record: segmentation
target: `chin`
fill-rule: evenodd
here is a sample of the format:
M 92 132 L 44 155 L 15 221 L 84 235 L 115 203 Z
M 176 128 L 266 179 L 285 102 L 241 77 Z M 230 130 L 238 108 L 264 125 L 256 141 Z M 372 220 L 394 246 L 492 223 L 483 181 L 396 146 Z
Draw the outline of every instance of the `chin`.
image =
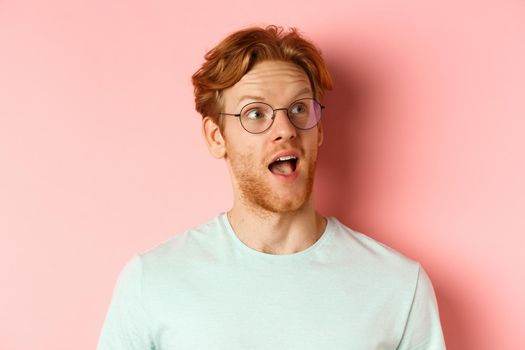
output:
M 268 179 L 267 173 L 257 174 L 244 168 L 240 169 L 234 169 L 235 180 L 235 192 L 240 195 L 241 201 L 247 206 L 257 211 L 265 211 L 273 213 L 288 213 L 300 210 L 308 205 L 313 189 L 313 179 L 315 163 L 306 172 L 307 176 L 300 176 L 291 182 L 285 183 Z
M 310 193 L 306 191 L 305 192 L 298 194 L 279 195 L 275 193 L 266 194 L 264 197 L 260 196 L 261 197 L 247 196 L 250 198 L 247 198 L 252 205 L 273 213 L 287 213 L 296 211 L 301 209 L 306 206 L 310 197 Z

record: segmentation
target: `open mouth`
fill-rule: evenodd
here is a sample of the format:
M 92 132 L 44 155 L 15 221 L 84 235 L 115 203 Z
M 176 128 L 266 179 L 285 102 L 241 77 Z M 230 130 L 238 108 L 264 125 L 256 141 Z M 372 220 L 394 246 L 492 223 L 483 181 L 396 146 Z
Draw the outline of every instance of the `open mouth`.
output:
M 269 164 L 268 168 L 273 174 L 286 176 L 292 174 L 296 169 L 298 160 L 296 156 L 291 155 L 289 156 L 278 157 L 275 161 Z

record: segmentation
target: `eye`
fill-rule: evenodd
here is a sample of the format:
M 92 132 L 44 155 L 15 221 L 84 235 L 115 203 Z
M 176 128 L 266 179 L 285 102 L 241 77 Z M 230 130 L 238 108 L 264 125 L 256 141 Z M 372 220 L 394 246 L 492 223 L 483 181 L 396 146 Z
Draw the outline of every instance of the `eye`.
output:
M 295 103 L 290 109 L 290 112 L 295 115 L 300 115 L 307 114 L 308 110 L 308 109 L 305 103 L 301 102 L 297 102 L 299 103 Z
M 252 108 L 254 109 L 247 110 L 247 111 L 243 113 L 243 117 L 250 120 L 256 120 L 263 119 L 265 116 L 264 112 L 258 108 Z

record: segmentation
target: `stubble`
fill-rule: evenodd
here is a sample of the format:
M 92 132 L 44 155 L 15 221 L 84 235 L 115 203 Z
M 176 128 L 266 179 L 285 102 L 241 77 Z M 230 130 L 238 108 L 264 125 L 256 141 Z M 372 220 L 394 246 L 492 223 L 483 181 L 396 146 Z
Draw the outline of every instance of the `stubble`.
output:
M 286 196 L 278 194 L 272 189 L 268 178 L 270 174 L 263 172 L 268 170 L 263 169 L 262 173 L 251 164 L 255 156 L 247 154 L 229 155 L 232 172 L 236 180 L 242 199 L 246 204 L 257 212 L 264 211 L 275 213 L 283 213 L 295 211 L 303 207 L 310 198 L 313 188 L 315 172 L 317 160 L 317 153 L 315 153 L 310 160 L 307 171 L 306 182 L 302 189 L 294 196 Z

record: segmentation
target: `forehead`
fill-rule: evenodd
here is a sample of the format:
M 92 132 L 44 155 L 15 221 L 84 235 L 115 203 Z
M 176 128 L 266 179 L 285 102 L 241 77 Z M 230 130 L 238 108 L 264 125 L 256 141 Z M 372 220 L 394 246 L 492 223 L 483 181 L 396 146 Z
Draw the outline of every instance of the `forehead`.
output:
M 310 82 L 307 75 L 302 68 L 295 64 L 289 62 L 277 61 L 264 61 L 254 65 L 252 69 L 245 74 L 236 84 L 229 88 L 224 90 L 224 94 L 226 105 L 233 107 L 247 99 L 254 99 L 274 103 L 286 103 L 290 99 L 305 95 L 312 97 L 312 92 Z

